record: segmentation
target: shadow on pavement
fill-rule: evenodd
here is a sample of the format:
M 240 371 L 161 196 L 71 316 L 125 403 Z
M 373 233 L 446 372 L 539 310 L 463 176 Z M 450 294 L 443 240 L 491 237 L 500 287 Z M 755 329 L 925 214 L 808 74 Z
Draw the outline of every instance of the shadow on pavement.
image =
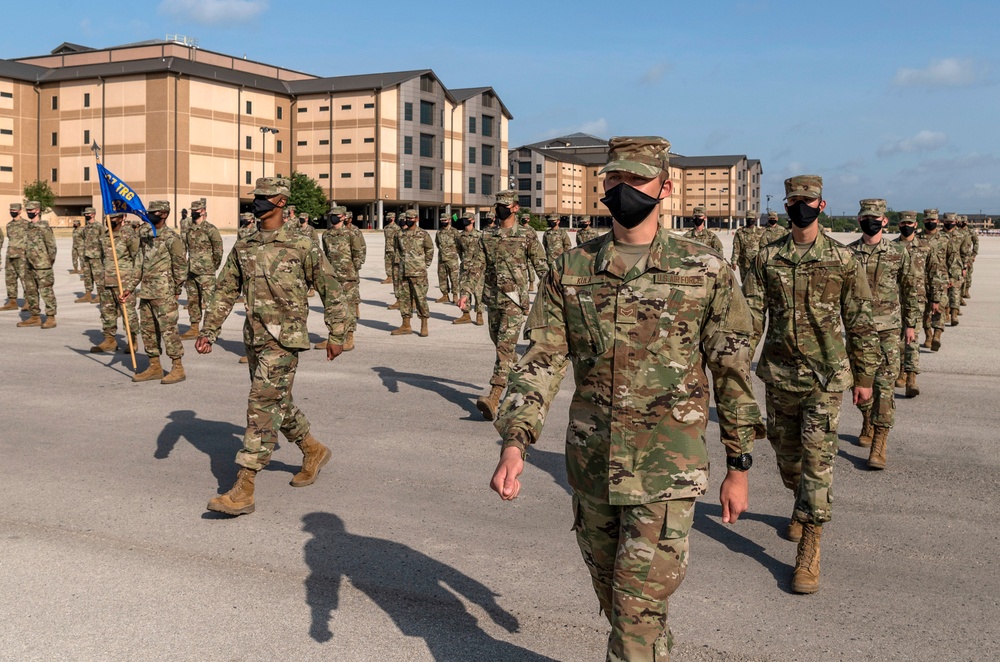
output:
M 790 582 L 792 566 L 768 554 L 765 548 L 726 525 L 721 523 L 722 511 L 721 505 L 712 503 L 698 502 L 695 508 L 693 528 L 726 546 L 729 550 L 746 556 L 758 562 L 772 574 L 781 590 L 790 594 Z M 778 516 L 746 512 L 739 517 L 742 519 L 759 521 L 775 528 L 778 543 L 784 540 L 780 536 L 788 522 L 787 518 Z M 785 541 L 789 548 L 789 553 L 794 555 L 795 544 Z
M 236 453 L 242 447 L 244 428 L 227 422 L 202 419 L 198 418 L 196 412 L 189 410 L 177 410 L 168 415 L 169 421 L 158 436 L 154 459 L 166 459 L 182 438 L 209 457 L 211 470 L 218 483 L 218 493 L 223 493 L 229 489 L 235 481 L 239 468 L 235 462 Z M 272 459 L 264 471 L 283 471 L 293 474 L 297 473 L 300 468 Z
M 505 641 L 495 639 L 480 628 L 475 617 L 468 613 L 456 594 L 485 611 L 492 621 L 511 634 L 519 629 L 517 618 L 496 603 L 497 594 L 481 583 L 445 564 L 398 542 L 348 533 L 340 516 L 323 512 L 314 512 L 303 516 L 303 530 L 313 536 L 304 546 L 304 558 L 311 572 L 305 581 L 306 599 L 312 614 L 310 636 L 317 642 L 330 641 L 336 634 L 330 630 L 331 614 L 339 607 L 339 588 L 344 579 L 375 602 L 393 621 L 403 635 L 423 638 L 434 661 L 456 661 L 483 660 L 517 662 L 540 662 L 553 660 Z
M 478 393 L 466 393 L 454 387 L 462 387 L 478 391 L 479 387 L 474 384 L 416 373 L 400 372 L 388 367 L 381 367 L 377 366 L 372 368 L 379 376 L 387 390 L 391 393 L 398 393 L 400 383 L 438 394 L 446 400 L 463 408 L 470 415 L 465 420 L 481 420 L 482 415 L 478 410 L 475 404 Z
M 869 471 L 867 463 L 869 452 L 868 448 L 862 447 L 858 444 L 859 436 L 851 435 L 839 435 L 839 440 L 848 444 L 849 448 L 862 452 L 862 456 L 858 456 L 848 452 L 842 445 L 839 447 L 837 455 L 851 463 L 856 470 Z

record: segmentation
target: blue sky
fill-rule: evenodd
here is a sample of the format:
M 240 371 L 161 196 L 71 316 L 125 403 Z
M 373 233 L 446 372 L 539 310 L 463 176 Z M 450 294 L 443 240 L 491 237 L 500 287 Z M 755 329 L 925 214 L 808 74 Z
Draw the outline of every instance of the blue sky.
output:
M 326 0 L 169 0 L 145 3 L 99 0 L 87 3 L 42 1 L 5 6 L 9 24 L 38 27 L 0 44 L 0 57 L 12 58 L 47 52 L 65 40 L 99 48 L 178 33 L 198 37 L 201 47 L 327 76 L 431 67 L 449 87 L 493 85 L 515 117 L 511 125 L 512 146 L 578 130 L 602 136 L 648 134 L 666 136 L 680 155 L 742 154 L 761 159 L 764 168 L 763 193 L 781 197 L 784 177 L 807 172 L 823 175 L 830 213 L 855 213 L 860 197 L 885 197 L 893 210 L 933 208 L 1000 215 L 1000 91 L 999 2 L 950 0 L 798 2 L 771 0 L 705 0 L 690 2 L 455 2 L 338 2 Z

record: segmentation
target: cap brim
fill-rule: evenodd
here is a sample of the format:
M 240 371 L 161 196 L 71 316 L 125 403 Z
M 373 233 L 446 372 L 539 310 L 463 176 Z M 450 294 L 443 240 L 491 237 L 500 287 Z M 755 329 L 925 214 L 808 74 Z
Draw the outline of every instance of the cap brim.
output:
M 652 165 L 626 160 L 617 160 L 609 163 L 600 170 L 598 174 L 603 174 L 614 171 L 626 172 L 644 177 L 654 178 L 664 171 L 661 169 Z
M 821 193 L 816 193 L 809 191 L 799 191 L 786 195 L 783 200 L 787 200 L 790 198 L 797 197 L 809 199 L 821 199 L 822 195 Z

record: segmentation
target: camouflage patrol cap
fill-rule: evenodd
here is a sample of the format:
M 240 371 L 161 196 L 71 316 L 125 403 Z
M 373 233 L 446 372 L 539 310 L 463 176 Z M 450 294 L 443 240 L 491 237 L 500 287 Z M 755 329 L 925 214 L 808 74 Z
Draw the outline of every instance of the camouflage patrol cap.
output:
M 91 215 L 96 215 L 96 209 L 93 207 L 87 207 L 83 210 L 83 214 L 86 215 L 90 214 Z
M 957 220 L 957 213 L 947 212 L 944 215 L 944 220 L 947 221 L 956 222 Z
M 297 209 L 296 205 L 292 204 L 288 204 L 287 206 L 286 204 L 286 209 L 291 212 L 293 212 Z
M 475 213 L 471 211 L 467 211 L 463 213 L 463 218 L 470 220 L 474 220 L 475 218 Z
M 600 170 L 601 174 L 613 171 L 627 172 L 652 178 L 669 171 L 669 158 L 670 142 L 663 138 L 655 136 L 623 136 L 611 138 L 608 143 L 609 152 L 608 157 L 608 163 Z
M 883 199 L 873 199 L 863 199 L 859 201 L 860 208 L 859 211 L 859 217 L 873 217 L 880 218 L 885 215 L 886 209 L 886 201 Z
M 938 209 L 932 209 L 926 209 L 923 211 L 924 215 L 924 220 L 939 220 L 939 213 Z
M 79 227 L 81 222 L 80 219 L 76 219 L 74 218 L 72 222 L 73 226 L 75 227 Z
M 112 211 L 112 212 L 108 214 L 108 217 L 113 219 L 118 218 L 123 218 L 126 214 L 123 212 L 118 212 Z
M 701 206 L 695 206 L 691 215 L 696 216 L 702 216 L 706 215 L 706 211 L 705 207 Z
M 393 212 L 389 212 L 384 216 L 388 219 L 394 220 L 396 218 L 396 214 Z M 333 209 L 331 209 L 331 212 L 333 212 Z
M 900 211 L 900 217 L 899 222 L 916 222 L 917 218 L 917 211 Z
M 556 214 L 549 214 L 545 216 L 546 220 L 546 221 L 550 222 L 554 221 L 558 222 L 561 218 Z
M 799 175 L 788 178 L 784 181 L 785 191 L 786 192 L 785 199 L 793 197 L 800 197 L 810 199 L 818 199 L 822 198 L 822 188 L 823 184 L 822 177 L 815 175 Z
M 353 219 L 353 212 L 349 210 L 347 210 L 345 216 L 346 214 L 347 218 Z
M 346 215 L 347 211 L 346 206 L 340 205 L 335 205 L 330 208 L 330 214 L 335 215 Z M 388 217 L 394 218 L 394 214 L 389 214 Z
M 205 210 L 207 202 L 205 198 L 201 198 L 191 202 L 190 209 L 192 212 L 198 210 Z
M 152 200 L 147 207 L 147 210 L 151 212 L 162 211 L 170 212 L 170 205 L 169 201 L 163 200 Z
M 39 201 L 28 201 L 25 205 L 25 210 L 31 211 L 32 210 L 38 210 L 42 207 Z
M 509 189 L 507 190 L 501 191 L 495 194 L 496 203 L 506 206 L 514 205 L 517 201 L 517 192 Z
M 240 214 L 240 219 L 246 221 L 251 221 L 255 218 L 252 212 L 245 212 Z
M 965 215 L 961 215 L 957 217 L 959 222 L 963 222 L 964 223 L 968 221 L 968 217 Z
M 758 215 L 755 211 L 751 210 L 747 210 L 747 211 L 745 215 L 745 219 L 750 220 L 756 220 Z
M 280 195 L 288 196 L 290 193 L 290 184 L 288 179 L 281 177 L 265 177 L 256 179 L 255 189 L 250 193 L 253 195 L 259 195 L 269 197 Z M 294 206 L 290 206 L 289 209 L 294 209 Z
M 444 222 L 451 222 L 451 217 L 450 215 L 446 213 L 442 213 L 439 217 L 439 221 Z
M 587 224 L 591 223 L 592 219 L 590 215 L 583 215 L 578 221 L 582 224 Z
M 300 221 L 308 221 L 310 217 L 308 213 L 302 212 L 304 213 L 299 214 L 298 217 Z
M 419 219 L 419 214 L 418 210 L 414 209 L 409 209 L 405 211 L 404 216 L 407 219 Z
M 22 204 L 20 203 L 11 203 L 10 206 L 10 211 L 21 211 L 22 209 Z
M 768 219 L 772 219 L 776 220 L 780 217 L 779 216 L 777 211 L 769 211 L 768 214 Z

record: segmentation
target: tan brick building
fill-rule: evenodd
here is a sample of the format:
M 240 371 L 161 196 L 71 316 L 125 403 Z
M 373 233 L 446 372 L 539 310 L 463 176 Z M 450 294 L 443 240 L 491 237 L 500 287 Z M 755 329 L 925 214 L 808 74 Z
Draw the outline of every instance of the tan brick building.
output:
M 491 86 L 449 91 L 431 69 L 352 76 L 321 77 L 197 48 L 192 42 L 181 39 L 152 41 L 101 49 L 65 43 L 47 55 L 0 61 L 0 205 L 21 199 L 24 185 L 37 179 L 49 181 L 58 198 L 49 222 L 66 226 L 88 206 L 102 207 L 91 143 L 100 144 L 104 164 L 139 192 L 144 201 L 167 198 L 176 212 L 198 198 L 207 197 L 212 221 L 221 227 L 235 227 L 239 210 L 250 202 L 253 182 L 258 176 L 301 172 L 316 180 L 330 199 L 349 206 L 358 221 L 377 227 L 384 211 L 418 206 L 425 224 L 435 224 L 439 212 L 486 208 L 493 192 L 507 181 L 509 112 Z M 476 163 L 469 163 L 470 149 L 476 149 Z

